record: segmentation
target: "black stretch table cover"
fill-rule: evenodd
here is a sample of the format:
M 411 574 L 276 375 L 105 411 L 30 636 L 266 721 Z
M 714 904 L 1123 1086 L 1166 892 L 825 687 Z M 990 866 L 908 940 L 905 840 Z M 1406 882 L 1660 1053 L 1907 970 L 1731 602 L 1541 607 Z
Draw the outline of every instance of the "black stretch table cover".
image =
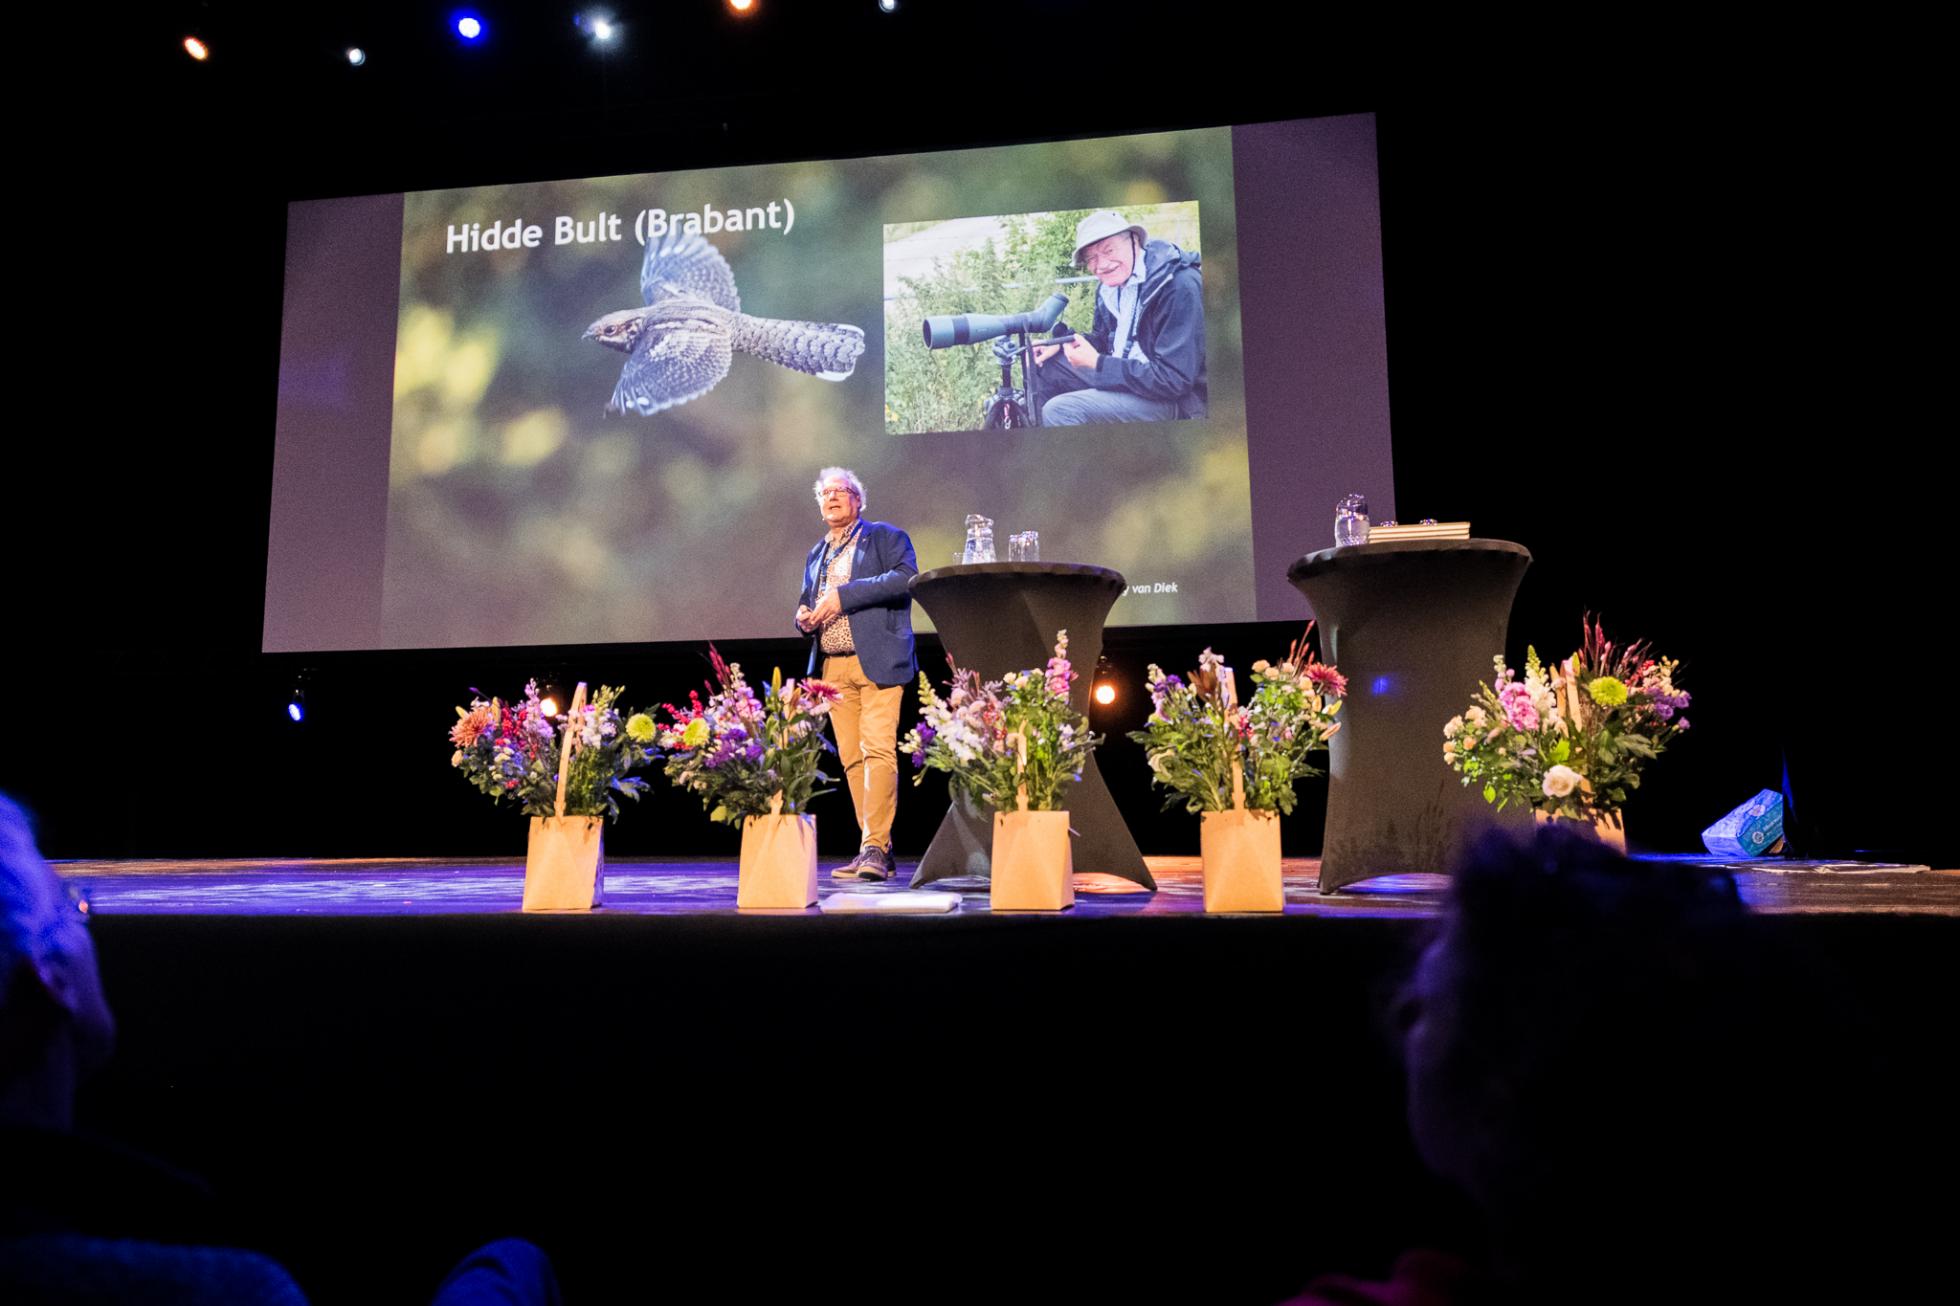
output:
M 1349 682 L 1341 729 L 1330 742 L 1328 810 L 1319 885 L 1324 894 L 1375 875 L 1448 872 L 1478 833 L 1494 825 L 1529 827 L 1531 817 L 1525 809 L 1498 813 L 1442 759 L 1444 724 L 1470 704 L 1479 683 L 1493 678 L 1493 658 L 1503 652 L 1514 594 L 1532 557 L 1526 548 L 1504 540 L 1472 540 L 1375 542 L 1306 554 L 1289 568 L 1288 579 L 1308 597 L 1317 619 L 1323 660 L 1336 664 Z
M 993 681 L 1008 672 L 1044 666 L 1058 630 L 1068 631 L 1070 661 L 1079 673 L 1070 693 L 1073 707 L 1087 714 L 1106 615 L 1127 584 L 1115 570 L 1077 563 L 995 563 L 946 566 L 919 574 L 911 581 L 911 594 L 932 619 L 956 664 Z M 1112 873 L 1154 890 L 1155 884 L 1134 839 L 1106 787 L 1092 753 L 1079 781 L 1070 788 L 1065 799 L 1076 838 L 1071 849 L 1075 871 Z M 939 879 L 989 876 L 993 813 L 955 800 L 912 878 L 914 887 Z M 936 685 L 945 681 L 942 669 L 926 668 Z

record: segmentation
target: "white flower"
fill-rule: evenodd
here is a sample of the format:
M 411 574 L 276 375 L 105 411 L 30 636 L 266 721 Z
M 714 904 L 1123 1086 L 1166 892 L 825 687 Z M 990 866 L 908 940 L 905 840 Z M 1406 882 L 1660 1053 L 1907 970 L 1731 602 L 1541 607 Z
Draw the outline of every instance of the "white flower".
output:
M 1546 772 L 1543 781 L 1543 791 L 1548 797 L 1562 798 L 1572 793 L 1578 786 L 1582 778 L 1577 772 L 1564 765 L 1555 765 Z
M 1446 724 L 1444 731 L 1446 739 L 1452 739 L 1462 731 L 1465 721 L 1464 716 L 1454 716 Z
M 1480 706 L 1473 705 L 1466 710 L 1463 719 L 1472 729 L 1481 729 L 1486 725 L 1487 717 L 1485 710 Z

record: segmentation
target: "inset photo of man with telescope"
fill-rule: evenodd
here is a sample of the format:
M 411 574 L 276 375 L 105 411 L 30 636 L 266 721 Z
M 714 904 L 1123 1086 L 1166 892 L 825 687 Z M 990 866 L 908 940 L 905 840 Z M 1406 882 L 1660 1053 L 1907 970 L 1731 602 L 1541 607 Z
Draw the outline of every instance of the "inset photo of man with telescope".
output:
M 885 230 L 887 325 L 886 428 L 893 433 L 1172 421 L 1206 417 L 1209 411 L 1204 294 L 1196 201 L 1118 209 L 1076 210 L 888 226 Z M 907 316 L 921 324 L 917 336 L 901 330 Z

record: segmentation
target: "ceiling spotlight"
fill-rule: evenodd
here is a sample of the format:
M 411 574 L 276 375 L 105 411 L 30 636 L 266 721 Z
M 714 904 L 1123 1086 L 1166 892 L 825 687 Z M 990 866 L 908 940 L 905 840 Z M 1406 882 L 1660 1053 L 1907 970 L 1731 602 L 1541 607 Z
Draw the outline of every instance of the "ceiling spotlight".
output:
M 728 0 L 730 8 L 737 14 L 748 14 L 754 9 L 754 0 Z
M 286 707 L 286 714 L 294 725 L 304 724 L 307 711 L 307 686 L 312 677 L 312 669 L 303 667 L 295 676 Z
M 193 60 L 204 61 L 209 57 L 209 50 L 205 43 L 193 36 L 186 36 L 182 42 L 184 50 Z
M 592 10 L 578 13 L 574 19 L 575 26 L 587 33 L 597 44 L 610 44 L 620 35 L 620 27 L 610 10 Z
M 464 12 L 457 15 L 455 21 L 455 29 L 460 36 L 467 41 L 475 41 L 482 35 L 484 28 L 480 19 L 472 13 Z
M 347 49 L 344 55 L 351 66 L 358 67 L 364 65 L 367 55 L 362 47 L 354 46 Z
M 878 0 L 879 7 L 883 12 L 890 13 L 894 12 L 897 7 L 897 0 Z
M 1093 693 L 1096 703 L 1107 706 L 1116 699 L 1116 689 L 1113 683 L 1105 680 L 1096 684 Z

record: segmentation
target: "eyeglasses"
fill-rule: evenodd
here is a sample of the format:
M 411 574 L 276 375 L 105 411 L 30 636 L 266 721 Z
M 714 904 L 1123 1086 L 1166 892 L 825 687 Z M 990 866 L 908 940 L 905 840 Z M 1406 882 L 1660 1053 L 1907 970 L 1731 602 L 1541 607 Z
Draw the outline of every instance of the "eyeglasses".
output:
M 830 487 L 819 492 L 816 496 L 819 502 L 838 496 L 855 497 L 855 493 L 847 487 Z
M 1116 261 L 1122 253 L 1129 249 L 1129 241 L 1127 235 L 1120 242 L 1106 245 L 1099 244 L 1084 251 L 1082 255 L 1082 262 L 1085 267 L 1092 267 L 1107 261 Z

